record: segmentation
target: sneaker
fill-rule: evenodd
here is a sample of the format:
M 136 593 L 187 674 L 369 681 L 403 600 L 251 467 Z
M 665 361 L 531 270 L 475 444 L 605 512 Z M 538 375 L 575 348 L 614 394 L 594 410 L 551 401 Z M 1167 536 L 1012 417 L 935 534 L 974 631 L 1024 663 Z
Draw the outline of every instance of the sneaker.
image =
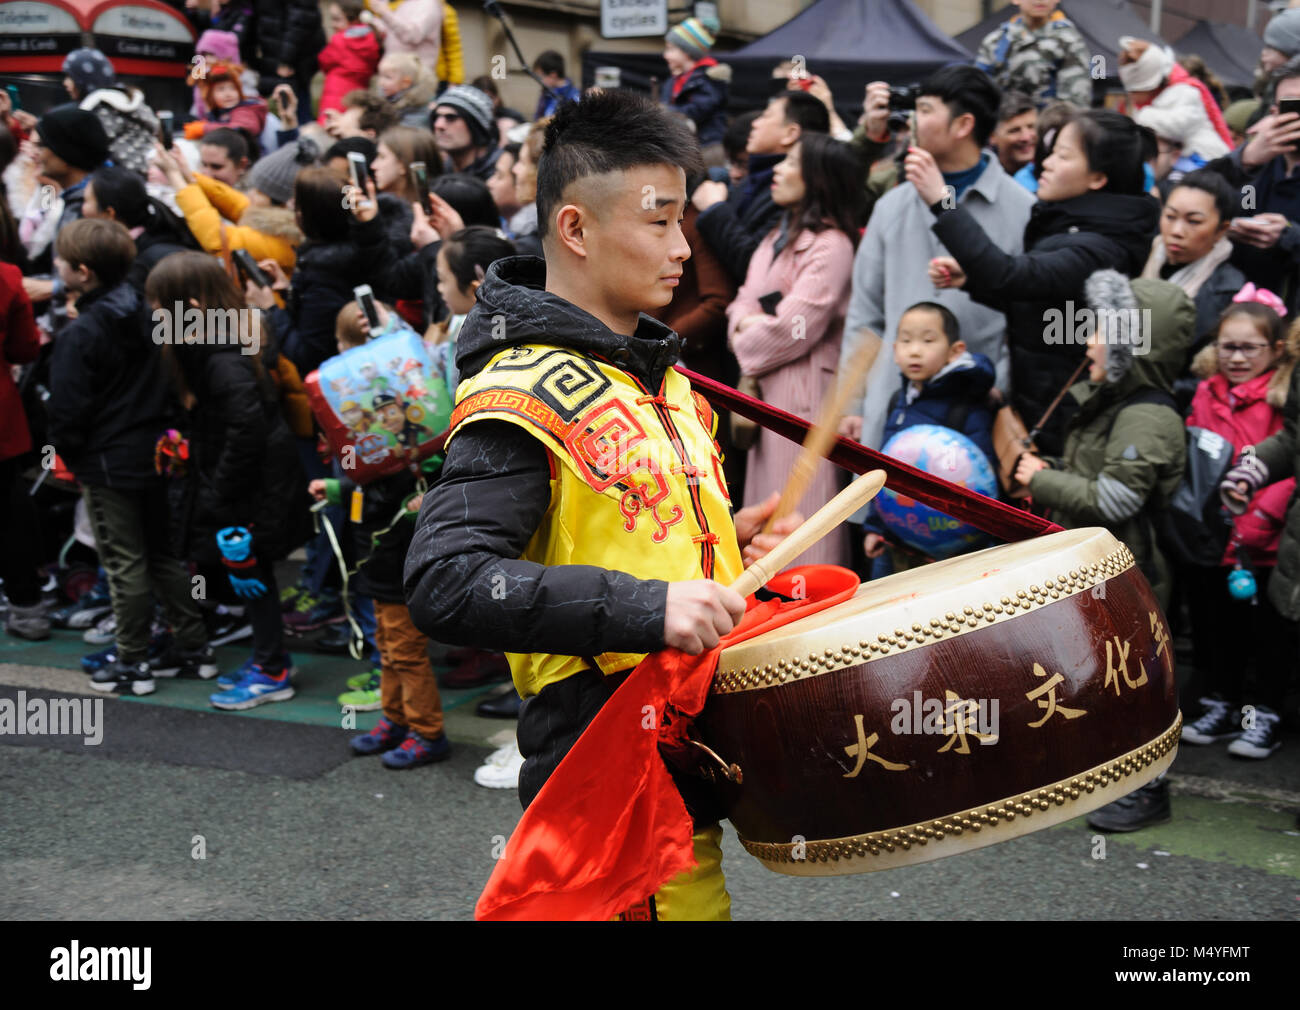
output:
M 327 627 L 326 631 L 316 639 L 312 646 L 315 651 L 330 654 L 344 656 L 349 654 L 352 638 L 352 631 L 349 625 L 344 621 Z
M 218 686 L 224 689 L 230 689 L 237 686 L 248 676 L 252 673 L 255 665 L 251 658 L 242 664 L 232 673 L 218 676 L 216 682 Z
M 1228 745 L 1228 752 L 1237 756 L 1264 760 L 1281 746 L 1280 733 L 1280 716 L 1269 708 L 1262 706 L 1255 706 L 1253 726 L 1243 730 L 1239 738 Z
M 83 639 L 87 644 L 98 645 L 106 644 L 114 641 L 116 634 L 116 618 L 111 612 L 104 616 L 92 627 L 87 629 L 83 634 Z
M 344 693 L 338 696 L 337 701 L 341 707 L 350 707 L 355 711 L 374 711 L 382 708 L 382 695 L 380 689 L 377 687 L 373 689 L 362 689 Z
M 1201 697 L 1200 702 L 1204 707 L 1204 712 L 1196 721 L 1184 725 L 1181 734 L 1182 742 L 1198 745 L 1208 745 L 1223 740 L 1234 739 L 1241 735 L 1240 710 L 1217 696 Z
M 51 622 L 47 615 L 44 607 L 39 604 L 22 608 L 10 603 L 6 619 L 6 631 L 13 636 L 33 641 L 49 639 L 51 631 Z
M 194 650 L 186 650 L 174 645 L 150 663 L 154 677 L 171 678 L 180 676 L 210 679 L 217 676 L 219 668 L 212 648 L 209 644 Z
M 511 742 L 491 754 L 482 766 L 475 770 L 474 779 L 477 784 L 486 788 L 514 789 L 518 788 L 519 775 L 524 759 L 518 748 L 517 742 Z
M 80 661 L 83 671 L 92 675 L 102 670 L 106 667 L 116 663 L 116 649 L 114 645 L 103 650 L 83 656 Z
M 252 637 L 253 631 L 251 623 L 241 614 L 213 613 L 207 619 L 209 644 L 215 647 Z
M 96 691 L 140 695 L 152 694 L 155 690 L 155 684 L 148 660 L 137 663 L 124 663 L 116 662 L 96 672 L 91 678 L 91 687 Z
M 297 605 L 301 597 L 307 592 L 306 588 L 299 584 L 296 584 L 283 588 L 280 593 L 280 608 L 282 612 L 289 612 L 297 609 Z
M 50 621 L 55 628 L 77 630 L 84 630 L 91 627 L 107 614 L 111 613 L 111 600 L 106 590 L 102 595 L 93 590 L 77 601 L 54 610 L 50 614 Z
M 116 646 L 112 645 L 105 649 L 81 657 L 80 663 L 85 673 L 92 674 L 116 662 Z M 164 655 L 171 645 L 171 637 L 169 632 L 155 633 L 151 638 L 146 659 L 151 662 Z
M 389 750 L 382 754 L 381 761 L 388 769 L 401 770 L 444 760 L 450 756 L 450 745 L 444 733 L 435 739 L 429 739 L 412 730 L 399 747 Z
M 382 671 L 377 667 L 350 677 L 344 682 L 348 689 L 353 691 L 378 689 Z
M 350 746 L 355 755 L 366 756 L 387 751 L 399 746 L 408 734 L 408 728 L 394 723 L 382 716 L 376 726 L 370 732 L 353 737 L 350 741 Z
M 247 710 L 272 701 L 285 701 L 291 699 L 295 692 L 291 682 L 291 660 L 287 655 L 283 657 L 283 665 L 276 672 L 255 663 L 251 664 L 250 672 L 234 687 L 210 696 L 210 703 L 216 708 L 222 710 Z
M 1162 778 L 1148 784 L 1102 807 L 1087 816 L 1087 824 L 1094 829 L 1111 832 L 1129 832 L 1170 820 L 1170 805 L 1168 783 Z
M 321 598 L 314 606 L 306 610 L 298 610 L 285 614 L 284 619 L 285 630 L 292 634 L 300 635 L 323 628 L 329 625 L 345 622 L 345 618 L 341 600 L 337 598 Z
M 449 689 L 461 689 L 481 686 L 488 683 L 511 680 L 511 670 L 503 654 L 479 650 L 470 659 L 440 677 L 440 685 Z

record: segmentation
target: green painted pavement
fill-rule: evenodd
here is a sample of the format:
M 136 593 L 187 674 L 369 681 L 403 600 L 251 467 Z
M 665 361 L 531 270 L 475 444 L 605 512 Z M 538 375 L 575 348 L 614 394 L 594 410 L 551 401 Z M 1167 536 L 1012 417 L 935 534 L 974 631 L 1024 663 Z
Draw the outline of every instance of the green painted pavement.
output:
M 336 698 L 347 690 L 346 679 L 366 669 L 368 664 L 351 659 L 290 648 L 297 668 L 294 698 L 286 702 L 269 703 L 253 709 L 223 713 L 232 716 L 369 731 L 378 722 L 380 711 L 354 713 L 355 724 L 343 725 L 343 715 Z M 81 671 L 80 657 L 107 647 L 85 644 L 80 631 L 56 631 L 44 642 L 30 642 L 0 634 L 0 663 L 53 667 Z M 457 712 L 499 685 L 493 684 L 466 690 L 440 689 L 449 737 L 455 739 L 479 741 L 513 724 L 507 720 L 481 718 L 473 713 L 473 707 Z M 208 700 L 212 694 L 221 690 L 214 679 L 209 681 L 185 678 L 168 679 L 158 678 L 156 693 L 146 696 L 121 696 L 124 701 L 200 711 L 215 711 Z M 249 657 L 247 640 L 215 649 L 223 673 L 233 671 Z M 435 672 L 449 668 L 434 661 Z
M 1143 861 L 1150 864 L 1167 857 L 1153 855 L 1157 852 L 1189 857 L 1300 879 L 1300 831 L 1296 831 L 1296 811 L 1279 811 L 1253 803 L 1224 801 L 1179 794 L 1177 772 L 1169 775 L 1173 787 L 1170 821 L 1134 832 L 1104 835 L 1108 859 L 1117 858 L 1117 850 L 1144 854 Z M 1092 832 L 1084 818 L 1077 818 L 1048 830 Z

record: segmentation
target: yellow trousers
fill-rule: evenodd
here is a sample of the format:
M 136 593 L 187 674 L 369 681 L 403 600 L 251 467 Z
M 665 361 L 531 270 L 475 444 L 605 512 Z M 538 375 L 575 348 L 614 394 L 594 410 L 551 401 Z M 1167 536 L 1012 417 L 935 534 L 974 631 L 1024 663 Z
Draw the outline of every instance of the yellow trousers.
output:
M 731 904 L 721 866 L 722 826 L 715 824 L 693 834 L 693 849 L 697 864 L 694 869 L 682 872 L 667 882 L 649 899 L 619 916 L 619 920 L 630 921 L 656 920 L 663 921 L 730 921 Z

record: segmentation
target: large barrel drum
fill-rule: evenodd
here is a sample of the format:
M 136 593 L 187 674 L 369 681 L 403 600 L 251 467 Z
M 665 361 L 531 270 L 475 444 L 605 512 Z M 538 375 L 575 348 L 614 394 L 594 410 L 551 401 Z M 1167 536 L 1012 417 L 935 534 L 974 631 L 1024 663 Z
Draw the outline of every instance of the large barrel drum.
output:
M 774 871 L 799 875 L 831 875 L 870 871 L 939 858 L 1029 833 L 1086 813 L 1141 786 L 1167 768 L 1175 756 L 1181 724 L 1175 687 L 1173 645 L 1161 608 L 1129 550 L 1105 530 L 1089 527 L 984 550 L 867 583 L 848 601 L 725 650 L 696 730 L 710 749 L 739 768 L 739 783 L 721 786 L 727 812 L 748 851 Z

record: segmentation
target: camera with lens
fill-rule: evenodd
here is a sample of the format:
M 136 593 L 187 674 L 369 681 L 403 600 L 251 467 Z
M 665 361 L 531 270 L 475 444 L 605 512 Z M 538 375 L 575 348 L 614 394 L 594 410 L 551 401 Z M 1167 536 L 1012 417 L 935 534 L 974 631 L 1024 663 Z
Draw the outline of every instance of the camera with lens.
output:
M 906 85 L 890 87 L 888 127 L 891 132 L 900 130 L 908 126 L 908 114 L 914 110 L 921 88 L 920 84 L 915 83 Z

